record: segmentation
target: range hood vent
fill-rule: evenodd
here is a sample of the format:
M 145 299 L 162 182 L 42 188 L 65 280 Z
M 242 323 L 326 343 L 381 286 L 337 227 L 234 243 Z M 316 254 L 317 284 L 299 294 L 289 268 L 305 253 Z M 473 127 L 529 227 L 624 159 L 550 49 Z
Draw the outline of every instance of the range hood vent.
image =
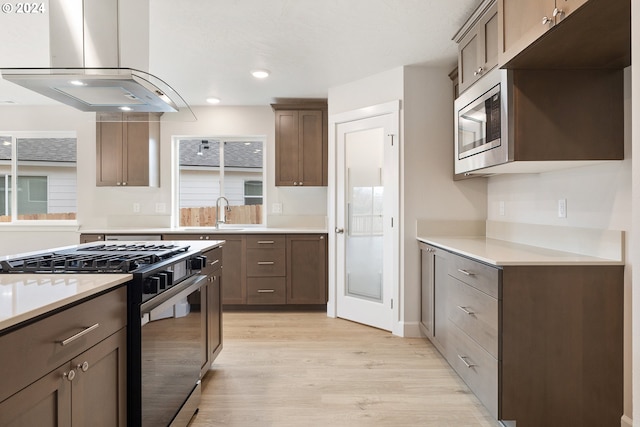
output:
M 49 7 L 51 68 L 0 68 L 3 79 L 85 112 L 116 112 L 163 113 L 186 112 L 179 115 L 184 120 L 196 120 L 192 110 L 180 95 L 161 79 L 141 69 L 121 66 L 122 57 L 121 46 L 127 46 L 130 61 L 148 68 L 148 0 L 136 2 L 134 10 L 127 10 L 135 3 L 117 0 L 50 0 Z M 130 30 L 124 35 L 120 30 Z M 146 18 L 141 10 L 146 12 Z

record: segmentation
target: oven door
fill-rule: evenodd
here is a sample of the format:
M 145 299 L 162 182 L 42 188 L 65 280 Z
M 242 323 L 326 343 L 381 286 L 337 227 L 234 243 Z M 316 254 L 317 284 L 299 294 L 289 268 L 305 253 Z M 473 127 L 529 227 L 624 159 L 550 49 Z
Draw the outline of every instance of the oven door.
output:
M 141 330 L 142 418 L 142 426 L 156 427 L 170 425 L 194 391 L 199 393 L 199 387 L 202 349 L 204 342 L 202 327 L 202 315 L 199 304 L 189 303 L 200 300 L 200 289 L 206 282 L 206 275 L 194 275 L 141 305 Z M 193 414 L 192 411 L 187 417 L 187 423 Z M 187 406 L 193 406 L 192 398 Z

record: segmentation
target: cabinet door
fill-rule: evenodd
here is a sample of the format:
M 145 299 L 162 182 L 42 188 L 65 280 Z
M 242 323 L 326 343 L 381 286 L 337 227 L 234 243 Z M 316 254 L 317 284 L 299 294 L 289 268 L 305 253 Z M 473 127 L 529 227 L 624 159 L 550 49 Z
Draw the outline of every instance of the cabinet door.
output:
M 276 126 L 275 124 L 276 138 L 276 161 L 275 170 L 276 186 L 290 186 L 297 185 L 299 178 L 300 160 L 301 160 L 299 140 L 299 116 L 298 111 L 290 110 L 279 110 L 275 112 Z
M 127 379 L 126 356 L 126 330 L 124 328 L 114 334 L 72 360 L 70 367 L 75 370 L 76 376 L 72 383 L 72 413 L 73 425 L 80 426 L 100 426 L 109 427 L 126 425 L 126 393 Z
M 500 66 L 504 64 L 537 39 L 553 26 L 553 11 L 555 7 L 555 0 L 498 0 L 499 16 L 499 43 L 500 47 L 499 56 L 499 60 Z M 543 25 L 544 16 L 551 20 Z
M 429 339 L 433 339 L 434 311 L 434 249 L 422 244 L 420 245 L 421 261 L 421 316 L 420 323 L 422 331 Z
M 208 299 L 207 306 L 208 330 L 208 344 L 209 362 L 207 368 L 208 369 L 222 349 L 222 277 L 221 270 L 219 269 L 209 276 L 211 282 L 207 287 L 207 295 Z
M 246 241 L 245 236 L 237 235 L 214 235 L 215 239 L 220 240 L 225 240 L 223 247 L 223 260 L 224 265 L 222 271 L 222 292 L 223 304 L 246 304 L 246 264 L 245 266 Z
M 146 118 L 134 116 L 126 116 L 123 138 L 123 154 L 122 158 L 123 168 L 123 185 L 132 186 L 145 186 L 149 185 L 149 140 L 150 134 L 149 130 L 152 123 L 136 121 L 134 120 L 141 120 Z
M 123 153 L 123 123 L 120 121 L 112 121 L 108 122 L 98 122 L 96 126 L 96 186 L 117 186 L 122 184 L 123 165 L 122 161 Z M 121 114 L 116 117 L 109 116 L 109 120 L 121 120 L 122 116 Z
M 311 186 L 323 186 L 323 171 L 324 167 L 323 154 L 324 150 L 323 135 L 324 130 L 323 123 L 323 112 L 314 110 L 307 111 L 303 110 L 298 112 L 299 116 L 299 177 L 298 185 Z
M 326 254 L 327 248 L 325 235 L 287 235 L 287 304 L 325 304 L 327 300 L 327 271 Z
M 460 41 L 458 51 L 459 89 L 460 93 L 467 89 L 474 83 L 497 65 L 498 61 L 498 23 L 497 8 L 495 5 L 488 10 L 484 14 L 476 23 L 469 33 Z
M 66 379 L 65 374 L 69 372 L 68 366 L 66 365 L 53 371 L 0 403 L 0 425 L 5 427 L 22 426 L 54 427 L 71 425 L 71 382 Z M 15 360 L 15 369 L 22 369 L 21 361 Z
M 447 283 L 448 281 L 447 252 L 443 251 L 436 251 L 434 257 L 434 329 L 434 338 L 433 342 L 442 354 L 446 354 L 448 321 L 447 302 Z

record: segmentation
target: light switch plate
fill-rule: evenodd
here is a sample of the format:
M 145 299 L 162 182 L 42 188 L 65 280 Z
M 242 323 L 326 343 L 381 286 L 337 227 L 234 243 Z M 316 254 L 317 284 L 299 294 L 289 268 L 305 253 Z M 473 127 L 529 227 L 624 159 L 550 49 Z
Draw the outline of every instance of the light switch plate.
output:
M 567 216 L 567 200 L 563 198 L 558 200 L 558 218 L 566 218 Z
M 282 212 L 282 203 L 273 203 L 272 206 L 272 213 L 275 214 L 281 214 Z
M 499 201 L 499 215 L 501 216 L 505 216 L 505 202 L 503 201 Z

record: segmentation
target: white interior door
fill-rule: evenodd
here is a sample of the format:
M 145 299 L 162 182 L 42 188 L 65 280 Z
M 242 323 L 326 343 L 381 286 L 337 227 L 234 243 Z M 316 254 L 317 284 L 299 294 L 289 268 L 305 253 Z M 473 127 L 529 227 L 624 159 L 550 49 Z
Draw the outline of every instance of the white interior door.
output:
M 398 112 L 336 124 L 336 131 L 336 237 L 336 316 L 386 330 L 392 331 L 394 290 L 397 286 L 398 213 L 399 177 L 397 132 Z

